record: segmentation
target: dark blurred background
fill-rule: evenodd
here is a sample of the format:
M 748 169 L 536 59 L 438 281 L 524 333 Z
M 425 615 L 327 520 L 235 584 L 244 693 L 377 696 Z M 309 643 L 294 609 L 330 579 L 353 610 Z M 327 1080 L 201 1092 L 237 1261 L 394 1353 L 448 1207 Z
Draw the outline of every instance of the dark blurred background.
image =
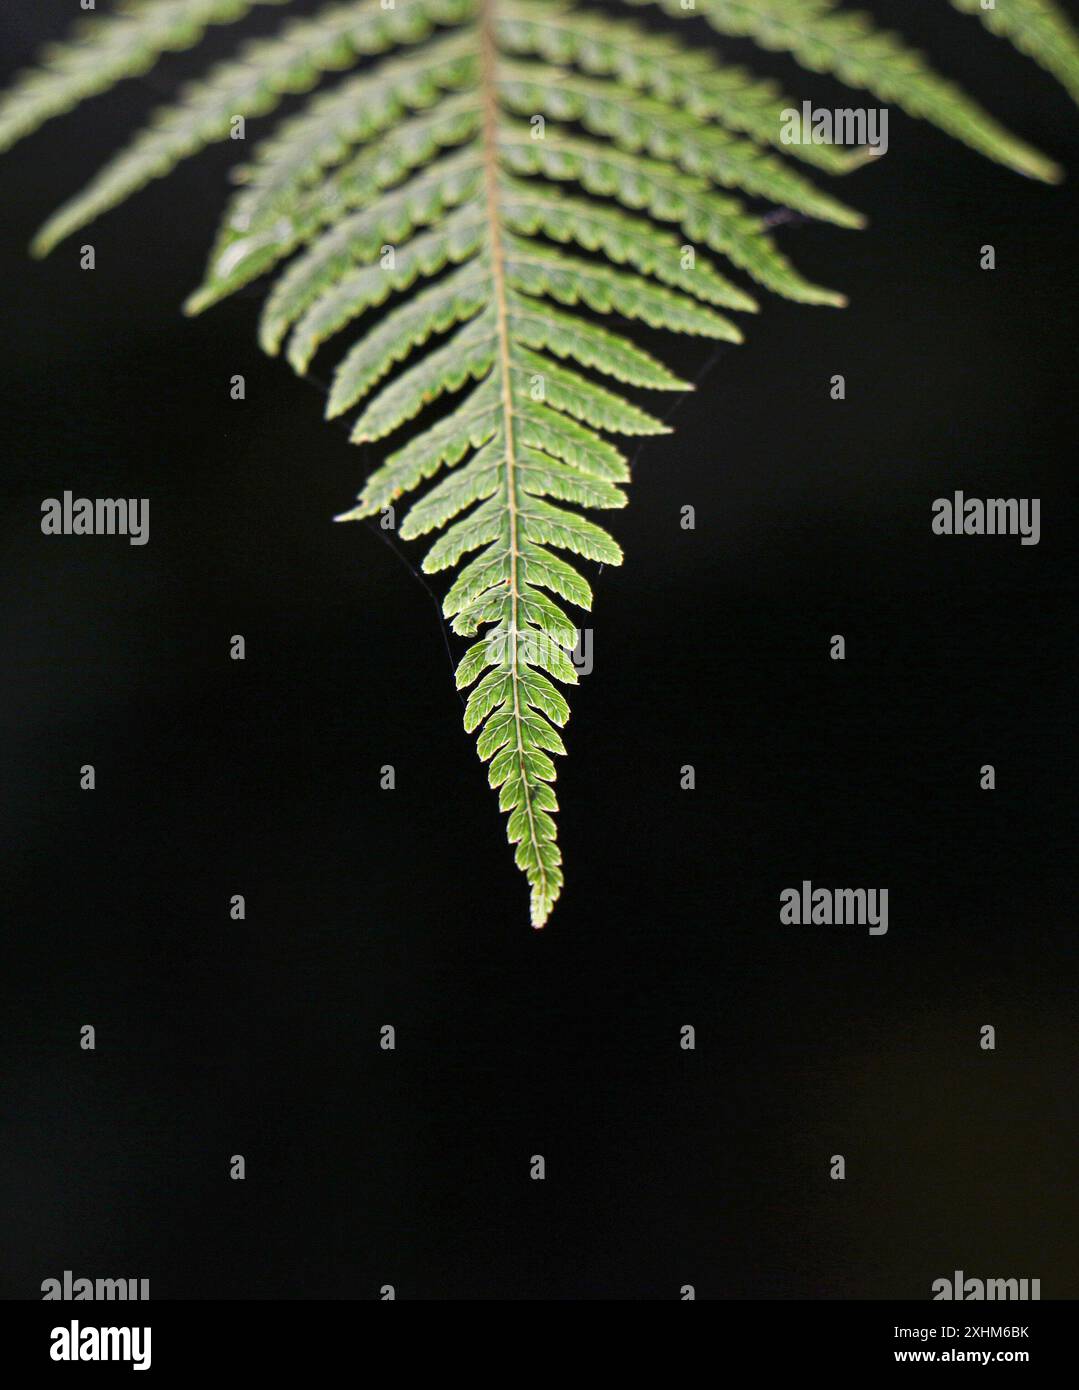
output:
M 24 254 L 31 233 L 157 103 L 240 38 L 234 29 L 45 129 L 3 159 L 1 407 L 4 454 L 4 784 L 8 808 L 3 1293 L 33 1299 L 46 1276 L 148 1277 L 153 1298 L 351 1298 L 508 1299 L 671 1299 L 688 1282 L 701 1298 L 925 1298 L 940 1275 L 1039 1277 L 1044 1298 L 1079 1296 L 1075 1181 L 1076 965 L 1071 816 L 1074 272 L 1079 116 L 1052 80 L 941 0 L 902 5 L 904 31 L 1011 127 L 1068 166 L 1071 183 L 1035 186 L 892 110 L 888 157 L 834 188 L 872 218 L 866 233 L 792 224 L 777 235 L 803 271 L 851 296 L 844 313 L 767 302 L 740 349 L 665 341 L 665 360 L 700 382 L 695 396 L 660 398 L 678 431 L 638 451 L 630 508 L 612 519 L 628 561 L 596 580 L 593 672 L 575 693 L 559 783 L 567 888 L 545 932 L 529 930 L 526 893 L 462 714 L 434 601 L 376 529 L 331 525 L 379 458 L 321 421 L 322 392 L 256 349 L 257 289 L 189 322 L 178 306 L 200 277 L 236 152 L 226 141 L 37 264 Z M 151 543 L 41 536 L 40 501 L 62 494 L 150 497 Z M 1042 540 L 934 538 L 929 506 L 953 492 L 1041 498 Z M 801 882 L 890 889 L 890 931 L 780 926 L 778 892 Z M 5 7 L 0 23 L 5 71 L 15 71 L 78 10 L 73 2 Z M 865 104 L 784 61 L 723 45 L 819 106 Z M 98 269 L 79 270 L 78 244 L 94 243 Z M 981 764 L 995 764 L 998 789 L 978 790 Z M 79 790 L 81 764 L 96 765 L 97 791 Z M 380 1025 L 396 1027 L 397 1051 L 379 1051 Z M 980 1025 L 996 1026 L 997 1051 L 979 1050 Z M 529 1180 L 530 1155 L 546 1156 L 547 1181 Z M 846 1156 L 847 1181 L 829 1180 L 830 1155 Z M 847 661 L 828 659 L 833 633 L 846 635 Z M 247 921 L 228 918 L 233 893 L 246 894 Z M 846 375 L 847 401 L 829 399 L 832 374 Z M 234 633 L 246 636 L 247 661 L 228 660 Z M 97 1051 L 79 1050 L 81 1025 L 96 1027 Z M 396 791 L 378 789 L 384 763 L 396 765 Z M 978 268 L 984 243 L 996 246 L 997 270 Z M 681 1025 L 696 1027 L 696 1051 L 679 1049 Z

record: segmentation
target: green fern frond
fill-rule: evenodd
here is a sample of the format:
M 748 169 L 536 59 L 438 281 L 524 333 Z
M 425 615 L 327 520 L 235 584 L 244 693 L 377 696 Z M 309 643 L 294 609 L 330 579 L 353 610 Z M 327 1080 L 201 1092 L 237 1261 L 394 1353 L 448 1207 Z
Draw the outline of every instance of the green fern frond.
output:
M 1030 57 L 1061 82 L 1075 101 L 1079 102 L 1079 33 L 1053 0 L 1001 0 L 991 9 L 984 9 L 981 0 L 951 0 L 952 5 L 963 12 L 976 14 L 990 32 L 1006 38 L 1021 52 Z
M 611 262 L 628 266 L 667 285 L 716 306 L 756 313 L 757 303 L 746 292 L 718 273 L 703 255 L 694 255 L 691 269 L 682 264 L 681 247 L 674 236 L 645 219 L 628 215 L 607 205 L 568 198 L 558 189 L 506 181 L 506 192 L 501 204 L 505 223 L 515 231 L 534 237 L 539 234 L 562 244 L 573 243 L 589 252 L 602 252 Z
M 531 66 L 507 64 L 499 83 L 499 97 L 507 108 L 525 116 L 539 113 L 551 119 L 577 123 L 592 134 L 609 139 L 616 147 L 631 154 L 643 152 L 724 187 L 740 189 L 816 217 L 850 227 L 864 226 L 864 218 L 820 190 L 789 166 L 750 142 L 736 138 L 716 126 L 706 126 L 665 103 L 652 99 L 637 97 L 606 82 L 589 81 Z
M 241 20 L 258 5 L 285 4 L 290 0 L 121 0 L 104 25 L 96 18 L 85 17 L 76 25 L 70 43 L 49 45 L 41 55 L 41 66 L 20 74 L 0 101 L 0 151 L 7 149 L 54 117 L 72 109 L 88 98 L 103 93 L 124 79 L 142 74 L 152 68 L 164 53 L 194 47 L 211 25 L 226 25 Z
M 710 56 L 629 23 L 593 16 L 559 3 L 541 4 L 534 0 L 506 0 L 499 7 L 495 26 L 499 44 L 507 53 L 537 56 L 561 68 L 572 64 L 588 75 L 615 78 L 624 88 L 647 93 L 700 121 L 714 120 L 729 131 L 744 133 L 761 145 L 770 145 L 832 173 L 845 173 L 862 162 L 862 154 L 828 145 L 784 145 L 781 139 L 783 112 L 796 104 L 772 82 L 758 79 L 740 67 L 716 66 Z
M 843 306 L 844 296 L 814 285 L 801 276 L 776 246 L 760 218 L 748 215 L 739 201 L 717 194 L 706 180 L 687 175 L 667 163 L 644 158 L 546 126 L 544 140 L 533 140 L 527 128 L 513 123 L 497 136 L 496 147 L 503 166 L 517 174 L 579 184 L 588 194 L 613 199 L 632 212 L 646 211 L 656 220 L 678 223 L 691 243 L 701 242 L 772 291 L 803 303 Z
M 331 382 L 326 416 L 356 412 L 351 439 L 385 446 L 347 520 L 369 517 L 401 503 L 400 537 L 426 540 L 425 572 L 452 572 L 443 607 L 454 634 L 470 640 L 455 677 L 467 697 L 465 721 L 497 791 L 518 866 L 530 882 L 533 924 L 542 927 L 563 886 L 553 781 L 569 707 L 559 687 L 575 685 L 576 610 L 590 610 L 593 592 L 580 564 L 620 564 L 618 541 L 589 515 L 623 508 L 631 470 L 617 439 L 664 434 L 664 421 L 626 393 L 691 390 L 633 336 L 638 326 L 739 344 L 743 331 L 730 315 L 758 310 L 739 274 L 766 290 L 806 304 L 842 305 L 843 295 L 807 281 L 780 248 L 758 201 L 850 228 L 862 217 L 813 180 L 864 163 L 866 150 L 783 142 L 784 115 L 795 105 L 775 84 L 667 35 L 566 0 L 358 0 L 344 0 L 252 43 L 190 85 L 40 230 L 33 249 L 41 254 L 245 121 L 269 114 L 290 94 L 312 94 L 253 149 L 225 211 L 203 281 L 184 306 L 196 314 L 262 276 L 273 276 L 260 321 L 260 345 L 304 374 L 325 345 L 349 334 Z M 991 157 L 1033 177 L 1056 178 L 1056 166 L 1000 126 L 903 43 L 832 0 L 697 0 L 697 9 L 719 33 L 746 37 L 921 116 Z M 91 96 L 255 8 L 289 0 L 121 0 L 110 14 L 87 19 L 0 100 L 0 150 Z M 989 24 L 1076 90 L 1075 36 L 1047 0 L 1002 0 Z M 658 0 L 670 17 L 685 18 L 682 0 Z
M 304 199 L 289 219 L 255 234 L 237 233 L 228 220 L 204 284 L 184 305 L 188 313 L 197 313 L 275 265 L 298 246 L 313 243 L 276 282 L 267 301 L 260 325 L 260 342 L 266 352 L 276 354 L 289 327 L 345 269 L 371 255 L 383 243 L 397 244 L 421 226 L 429 225 L 477 193 L 482 164 L 472 149 L 451 155 L 404 183 L 399 182 L 425 163 L 476 134 L 481 113 L 472 105 L 455 110 L 447 109 L 410 121 L 345 167 L 339 176 Z M 365 203 L 360 213 L 334 222 L 359 202 Z M 315 233 L 325 225 L 331 230 L 314 241 Z
M 469 12 L 469 0 L 403 0 L 386 10 L 379 5 L 344 3 L 316 17 L 287 24 L 280 36 L 247 44 L 239 58 L 216 67 L 205 81 L 189 85 L 179 103 L 157 111 L 142 134 L 98 174 L 82 193 L 59 210 L 40 231 L 32 246 L 35 255 L 44 255 L 68 235 L 120 203 L 150 181 L 167 175 L 182 161 L 212 143 L 227 137 L 237 115 L 247 120 L 272 112 L 286 95 L 308 91 L 326 74 L 349 68 L 358 58 L 427 39 L 441 20 L 450 23 Z
M 1062 175 L 1057 165 L 1021 140 L 1012 135 L 953 84 L 938 76 L 918 53 L 893 34 L 878 29 L 870 16 L 840 8 L 840 0 L 700 0 L 695 9 L 684 10 L 680 0 L 655 0 L 671 17 L 682 18 L 700 13 L 720 34 L 751 38 L 767 50 L 788 52 L 808 70 L 832 74 L 850 87 L 867 90 L 886 103 L 893 103 L 910 115 L 928 121 L 980 153 L 1030 177 L 1055 183 Z M 632 3 L 648 3 L 652 0 L 628 0 Z

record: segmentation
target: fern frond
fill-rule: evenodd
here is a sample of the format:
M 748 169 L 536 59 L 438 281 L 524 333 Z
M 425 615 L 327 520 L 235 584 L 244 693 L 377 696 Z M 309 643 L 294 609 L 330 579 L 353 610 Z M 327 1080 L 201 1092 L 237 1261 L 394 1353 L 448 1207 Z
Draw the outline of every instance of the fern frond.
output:
M 776 293 L 801 303 L 843 306 L 843 296 L 812 284 L 799 274 L 778 249 L 759 218 L 750 217 L 738 201 L 716 194 L 706 181 L 685 174 L 660 161 L 648 160 L 548 128 L 545 140 L 532 140 L 526 129 L 514 123 L 498 139 L 498 153 L 508 168 L 520 175 L 540 175 L 559 182 L 574 181 L 592 195 L 612 198 L 631 211 L 646 211 L 657 220 L 677 222 L 692 242 L 701 242 Z
M 493 382 L 488 378 L 449 414 L 390 454 L 382 465 L 369 476 L 355 507 L 336 517 L 337 521 L 357 520 L 378 513 L 437 473 L 445 465 L 454 466 L 472 449 L 479 448 L 497 433 L 501 402 Z
M 288 359 L 295 370 L 302 375 L 320 346 L 349 322 L 371 307 L 381 304 L 394 292 L 406 289 L 418 279 L 430 277 L 447 266 L 467 259 L 483 244 L 486 228 L 483 216 L 472 206 L 467 204 L 448 217 L 442 225 L 415 236 L 393 251 L 393 265 L 377 263 L 360 267 L 329 286 L 309 308 L 293 331 L 288 350 Z
M 229 228 L 250 236 L 280 218 L 289 218 L 298 191 L 315 183 L 323 170 L 340 163 L 352 149 L 399 125 L 403 117 L 435 106 L 441 96 L 475 82 L 475 65 L 468 32 L 452 32 L 424 46 L 421 53 L 381 65 L 377 71 L 346 79 L 327 94 L 314 98 L 300 114 L 281 123 L 274 135 L 260 145 L 251 164 L 237 171 L 235 178 L 245 186 L 230 209 Z
M 491 370 L 496 350 L 496 328 L 492 315 L 481 315 L 455 334 L 453 339 L 427 355 L 407 369 L 382 389 L 368 405 L 353 426 L 351 438 L 354 443 L 363 443 L 383 438 L 415 416 L 426 405 L 458 389 L 469 379 L 482 379 Z
M 598 326 L 583 317 L 560 313 L 541 300 L 525 294 L 508 295 L 509 317 L 514 338 L 529 347 L 548 350 L 561 358 L 572 360 L 626 384 L 653 390 L 691 390 L 691 386 L 675 377 L 663 364 L 625 337 Z
M 335 418 L 356 405 L 399 361 L 403 361 L 432 337 L 468 320 L 489 302 L 489 278 L 484 267 L 468 263 L 397 307 L 353 347 L 336 371 L 326 409 L 326 418 Z
M 455 677 L 467 697 L 465 719 L 507 819 L 507 835 L 530 886 L 532 923 L 543 926 L 564 884 L 552 784 L 570 707 L 558 686 L 575 686 L 576 610 L 589 611 L 594 595 L 581 565 L 621 563 L 619 542 L 589 515 L 623 508 L 631 469 L 617 438 L 658 436 L 669 427 L 629 393 L 691 389 L 635 339 L 640 327 L 736 343 L 743 337 L 731 314 L 758 309 L 739 277 L 803 304 L 842 305 L 843 296 L 806 280 L 783 253 L 763 216 L 735 194 L 851 228 L 862 218 L 805 172 L 844 173 L 866 159 L 864 150 L 782 142 L 783 115 L 794 104 L 774 85 L 683 41 L 563 0 L 341 0 L 252 43 L 193 83 L 44 226 L 34 246 L 40 254 L 244 121 L 270 113 L 290 94 L 312 94 L 257 144 L 237 176 L 202 282 L 184 307 L 196 314 L 262 276 L 273 277 L 260 321 L 260 345 L 304 374 L 325 346 L 347 334 L 325 406 L 330 418 L 356 410 L 350 436 L 358 445 L 387 441 L 354 506 L 336 520 L 362 519 L 402 504 L 401 538 L 427 538 L 426 573 L 452 572 L 442 607 L 454 633 L 469 640 Z M 753 39 L 926 118 L 990 156 L 1035 177 L 1055 178 L 1055 166 L 1003 129 L 896 38 L 829 0 L 696 0 L 718 32 Z M 266 0 L 121 0 L 110 15 L 89 19 L 0 99 L 0 150 L 123 77 L 145 71 L 163 52 L 195 45 L 210 24 L 230 24 Z M 1075 37 L 1048 0 L 1010 0 L 985 20 L 1075 90 Z M 670 16 L 687 17 L 680 0 L 657 0 Z
M 76 25 L 68 42 L 48 46 L 41 55 L 41 66 L 21 73 L 0 100 L 0 151 L 5 150 L 54 117 L 65 113 L 91 97 L 104 93 L 124 79 L 149 71 L 163 54 L 195 47 L 210 26 L 233 24 L 259 5 L 283 5 L 290 0 L 127 0 L 116 8 L 105 25 L 86 16 Z
M 982 154 L 1028 176 L 1052 183 L 1062 176 L 1056 164 L 1007 131 L 955 85 L 936 74 L 925 60 L 895 35 L 878 29 L 870 16 L 840 8 L 840 0 L 701 0 L 694 10 L 683 10 L 680 0 L 654 0 L 671 17 L 683 19 L 698 12 L 721 34 L 751 38 L 767 50 L 786 51 L 808 70 L 832 74 L 850 87 L 868 90 L 883 101 L 893 103 L 912 116 L 925 119 Z M 635 4 L 652 0 L 628 0 Z
M 1060 81 L 1075 101 L 1079 103 L 1079 34 L 1063 12 L 1052 0 L 1002 0 L 992 9 L 984 9 L 980 0 L 950 0 L 961 12 L 977 14 L 989 32 L 1008 39 L 1018 50 L 1031 58 Z
M 608 138 L 618 148 L 631 154 L 643 153 L 673 163 L 690 174 L 704 176 L 724 187 L 735 188 L 841 226 L 854 227 L 865 225 L 862 216 L 823 192 L 788 165 L 749 142 L 732 137 L 718 127 L 706 127 L 661 101 L 638 97 L 613 84 L 573 78 L 561 73 L 545 73 L 541 67 L 508 64 L 498 90 L 506 107 L 526 116 L 534 113 L 565 122 L 576 122 L 593 134 Z
M 694 253 L 691 265 L 683 264 L 684 250 L 675 237 L 644 218 L 631 216 L 611 206 L 566 197 L 559 189 L 542 184 L 524 185 L 508 182 L 501 205 L 505 222 L 511 229 L 534 238 L 538 233 L 561 244 L 574 243 L 588 252 L 600 251 L 615 264 L 628 265 L 642 274 L 713 305 L 748 312 L 757 312 L 756 300 L 720 274 L 702 255 Z
M 313 18 L 286 25 L 280 36 L 248 44 L 238 59 L 217 66 L 206 80 L 189 85 L 180 102 L 156 112 L 149 126 L 96 176 L 83 192 L 62 207 L 43 227 L 32 244 L 34 255 L 44 255 L 67 236 L 120 203 L 150 181 L 167 175 L 181 162 L 213 142 L 226 137 L 236 116 L 248 119 L 270 113 L 286 95 L 311 89 L 323 74 L 348 68 L 361 55 L 382 52 L 398 45 L 417 43 L 430 35 L 438 22 L 452 23 L 468 11 L 468 0 L 401 0 L 392 8 L 383 10 L 379 4 L 341 4 Z
M 615 268 L 566 257 L 559 251 L 539 243 L 507 236 L 505 263 L 508 285 L 537 297 L 547 296 L 568 307 L 583 303 L 601 315 L 616 312 L 629 319 L 639 319 L 654 328 L 741 342 L 742 333 L 731 321 L 686 296 Z
M 197 313 L 273 266 L 300 245 L 309 242 L 324 224 L 333 227 L 290 266 L 276 283 L 268 299 L 260 326 L 260 345 L 273 356 L 290 326 L 348 266 L 361 261 L 383 243 L 397 244 L 419 228 L 432 222 L 475 195 L 480 182 L 480 162 L 473 152 L 439 162 L 403 185 L 397 181 L 478 130 L 480 114 L 475 104 L 418 118 L 377 144 L 334 181 L 303 201 L 287 226 L 279 225 L 267 235 L 225 242 L 225 248 L 210 263 L 202 287 L 186 302 L 186 312 Z M 343 221 L 334 221 L 361 201 L 363 210 Z
M 515 0 L 500 5 L 497 23 L 498 40 L 508 53 L 533 55 L 559 66 L 575 65 L 586 74 L 616 78 L 625 88 L 647 93 L 700 121 L 713 120 L 730 130 L 748 135 L 760 145 L 770 145 L 832 173 L 846 173 L 863 161 L 861 153 L 827 145 L 786 145 L 781 142 L 784 111 L 796 104 L 772 82 L 758 79 L 740 67 L 716 67 L 708 55 L 688 48 L 670 38 L 645 31 L 638 26 L 578 11 L 567 4 L 546 3 L 542 0 Z

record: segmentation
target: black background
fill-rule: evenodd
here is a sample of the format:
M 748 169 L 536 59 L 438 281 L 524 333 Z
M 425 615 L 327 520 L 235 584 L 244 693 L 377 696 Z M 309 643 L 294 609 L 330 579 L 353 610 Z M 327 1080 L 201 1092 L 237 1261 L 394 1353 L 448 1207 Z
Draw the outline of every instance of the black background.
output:
M 925 1298 L 939 1275 L 1040 1277 L 1044 1298 L 1079 1296 L 1074 1158 L 1075 995 L 1069 782 L 1075 188 L 1031 184 L 891 111 L 890 154 L 836 189 L 872 218 L 866 233 L 795 224 L 778 234 L 803 271 L 851 295 L 844 313 L 768 302 L 737 350 L 666 342 L 666 360 L 701 383 L 675 410 L 676 433 L 639 450 L 630 507 L 612 522 L 628 560 L 596 581 L 594 671 L 574 694 L 559 785 L 567 887 L 546 931 L 529 930 L 526 892 L 461 714 L 435 604 L 375 529 L 331 525 L 377 460 L 320 420 L 322 394 L 256 350 L 256 290 L 189 322 L 177 310 L 200 276 L 235 150 L 215 147 L 37 265 L 23 251 L 42 219 L 204 58 L 185 55 L 40 132 L 1 163 L 3 320 L 5 791 L 11 810 L 7 1001 L 4 1294 L 29 1299 L 54 1274 L 150 1278 L 153 1298 L 378 1297 L 449 1299 L 672 1299 L 690 1282 L 700 1298 Z M 904 30 L 1014 128 L 1079 174 L 1079 119 L 1060 88 L 971 19 L 930 0 L 902 6 Z M 778 892 L 802 881 L 890 889 L 890 933 L 779 924 Z M 1041 497 L 1043 540 L 933 537 L 929 506 L 958 487 L 971 495 Z M 40 535 L 40 502 L 62 494 L 150 497 L 151 543 Z M 4 8 L 0 40 L 12 71 L 77 8 L 73 2 Z M 758 54 L 795 96 L 830 105 L 840 89 Z M 225 29 L 200 53 L 225 54 L 238 40 Z M 247 921 L 229 921 L 232 893 L 247 895 Z M 979 791 L 981 764 L 997 766 L 998 790 Z M 396 1026 L 397 1052 L 378 1050 L 381 1024 Z M 231 633 L 247 638 L 246 662 L 228 660 Z M 80 271 L 77 245 L 90 241 L 98 269 Z M 846 635 L 847 661 L 828 659 L 831 634 Z M 381 764 L 396 765 L 397 790 L 378 790 Z M 846 374 L 848 400 L 829 399 L 832 374 Z M 997 1027 L 996 1053 L 977 1046 L 984 1023 Z M 229 1181 L 233 1153 L 246 1155 L 247 1180 Z M 982 244 L 996 246 L 998 270 L 979 269 Z M 697 790 L 679 790 L 682 764 L 696 766 Z M 98 790 L 79 790 L 79 766 L 90 762 Z M 232 374 L 246 376 L 247 400 L 229 399 Z M 684 1023 L 697 1028 L 695 1053 L 677 1045 Z M 828 1179 L 836 1153 L 847 1156 L 846 1182 Z M 97 1028 L 97 1051 L 78 1048 L 85 1023 Z M 546 1156 L 546 1182 L 528 1178 L 535 1153 Z

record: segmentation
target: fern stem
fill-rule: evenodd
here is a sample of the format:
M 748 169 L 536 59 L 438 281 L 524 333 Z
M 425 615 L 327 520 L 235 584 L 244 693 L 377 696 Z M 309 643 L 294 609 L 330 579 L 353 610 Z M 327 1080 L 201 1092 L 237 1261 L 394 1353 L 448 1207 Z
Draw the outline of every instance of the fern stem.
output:
M 480 79 L 483 110 L 482 145 L 487 214 L 490 226 L 492 282 L 497 324 L 498 357 L 505 440 L 506 498 L 510 530 L 510 564 L 508 581 L 511 595 L 510 638 L 510 667 L 514 728 L 523 801 L 529 825 L 529 839 L 538 874 L 538 885 L 533 888 L 531 914 L 533 928 L 544 926 L 550 909 L 549 885 L 535 824 L 531 790 L 525 764 L 521 711 L 518 638 L 519 587 L 518 509 L 509 334 L 505 271 L 500 232 L 497 77 L 497 48 L 494 31 L 493 0 L 480 0 L 478 16 L 481 60 Z

